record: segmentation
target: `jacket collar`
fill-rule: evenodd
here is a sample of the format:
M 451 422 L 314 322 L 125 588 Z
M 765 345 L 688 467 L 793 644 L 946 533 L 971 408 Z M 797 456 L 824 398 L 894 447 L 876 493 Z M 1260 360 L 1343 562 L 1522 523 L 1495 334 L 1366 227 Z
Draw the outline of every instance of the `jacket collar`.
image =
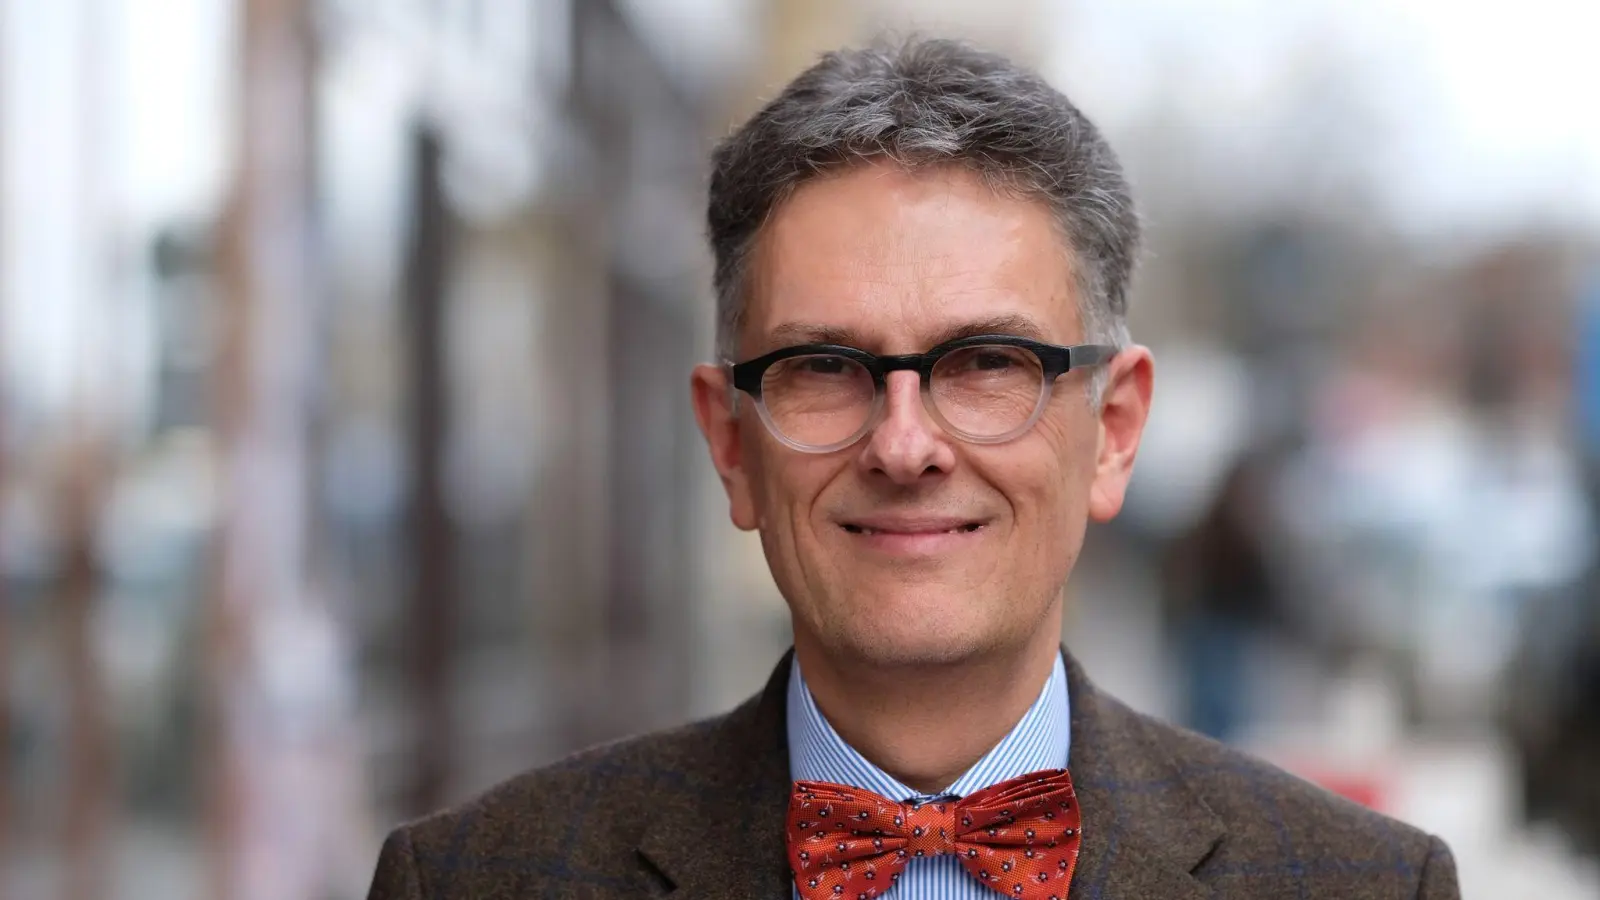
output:
M 1223 824 L 1187 786 L 1180 768 L 1159 743 L 1154 724 L 1094 687 L 1075 660 L 1063 649 L 1071 701 L 1072 773 L 1083 819 L 1084 845 L 1070 891 L 1074 900 L 1109 895 L 1153 896 L 1189 900 L 1210 895 L 1191 873 L 1222 839 Z M 782 836 L 789 792 L 789 764 L 786 731 L 786 697 L 791 661 L 786 653 L 761 693 L 725 716 L 702 725 L 701 771 L 685 773 L 690 783 L 703 785 L 688 802 L 663 809 L 641 837 L 640 853 L 677 888 L 673 896 L 685 900 L 735 900 L 790 897 L 791 889 Z

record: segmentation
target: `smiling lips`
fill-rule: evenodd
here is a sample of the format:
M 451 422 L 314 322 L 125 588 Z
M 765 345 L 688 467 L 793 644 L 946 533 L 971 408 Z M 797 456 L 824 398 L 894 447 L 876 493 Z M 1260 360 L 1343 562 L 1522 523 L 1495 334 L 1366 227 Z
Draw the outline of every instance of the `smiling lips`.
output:
M 960 536 L 974 534 L 986 526 L 984 521 L 965 518 L 945 517 L 921 517 L 875 516 L 841 521 L 840 525 L 849 534 L 875 539 L 874 543 L 885 549 L 903 551 L 924 551 L 936 549 L 946 536 Z

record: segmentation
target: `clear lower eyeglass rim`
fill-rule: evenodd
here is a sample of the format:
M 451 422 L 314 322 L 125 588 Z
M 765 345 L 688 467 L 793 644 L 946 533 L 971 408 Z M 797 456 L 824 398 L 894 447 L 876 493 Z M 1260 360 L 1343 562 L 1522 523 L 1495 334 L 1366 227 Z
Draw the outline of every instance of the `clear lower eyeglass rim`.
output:
M 936 424 L 947 433 L 964 442 L 983 445 L 1001 444 L 1014 440 L 1031 430 L 1038 420 L 1050 397 L 1053 385 L 1047 381 L 1042 387 L 1039 399 L 1030 415 L 1016 428 L 996 436 L 975 435 L 952 426 L 939 411 L 926 387 L 921 392 L 924 407 Z M 847 438 L 831 444 L 823 445 L 806 444 L 785 435 L 773 420 L 764 399 L 758 399 L 756 404 L 760 418 L 770 434 L 781 443 L 797 451 L 812 454 L 824 454 L 840 451 L 857 443 L 879 424 L 884 404 L 881 395 L 876 397 L 863 425 Z

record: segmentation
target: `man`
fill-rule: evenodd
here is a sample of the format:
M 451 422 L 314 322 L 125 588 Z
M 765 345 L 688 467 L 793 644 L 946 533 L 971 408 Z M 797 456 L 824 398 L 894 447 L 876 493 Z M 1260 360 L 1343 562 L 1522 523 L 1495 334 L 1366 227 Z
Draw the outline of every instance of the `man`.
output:
M 708 208 L 724 365 L 698 367 L 692 378 L 693 405 L 738 528 L 759 531 L 767 561 L 793 616 L 794 646 L 759 695 L 721 718 L 596 748 L 509 782 L 471 803 L 395 831 L 379 859 L 371 900 L 431 898 L 1030 898 L 1455 898 L 1453 861 L 1441 841 L 1352 805 L 1241 754 L 1138 714 L 1097 690 L 1060 644 L 1064 591 L 1088 524 L 1118 514 L 1152 396 L 1152 355 L 1128 340 L 1123 317 L 1138 228 L 1118 162 L 1089 121 L 1051 86 L 1000 57 L 944 41 L 828 54 L 715 150 Z

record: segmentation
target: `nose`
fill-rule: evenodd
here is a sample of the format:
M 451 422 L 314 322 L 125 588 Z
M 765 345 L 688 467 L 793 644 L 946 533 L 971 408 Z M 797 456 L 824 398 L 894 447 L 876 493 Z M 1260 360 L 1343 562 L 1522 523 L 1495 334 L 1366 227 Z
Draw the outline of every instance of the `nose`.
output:
M 871 473 L 881 474 L 897 484 L 912 485 L 923 479 L 948 474 L 954 469 L 955 455 L 950 439 L 929 416 L 921 397 L 919 376 L 915 372 L 898 371 L 887 374 L 883 415 L 866 441 L 859 461 Z

